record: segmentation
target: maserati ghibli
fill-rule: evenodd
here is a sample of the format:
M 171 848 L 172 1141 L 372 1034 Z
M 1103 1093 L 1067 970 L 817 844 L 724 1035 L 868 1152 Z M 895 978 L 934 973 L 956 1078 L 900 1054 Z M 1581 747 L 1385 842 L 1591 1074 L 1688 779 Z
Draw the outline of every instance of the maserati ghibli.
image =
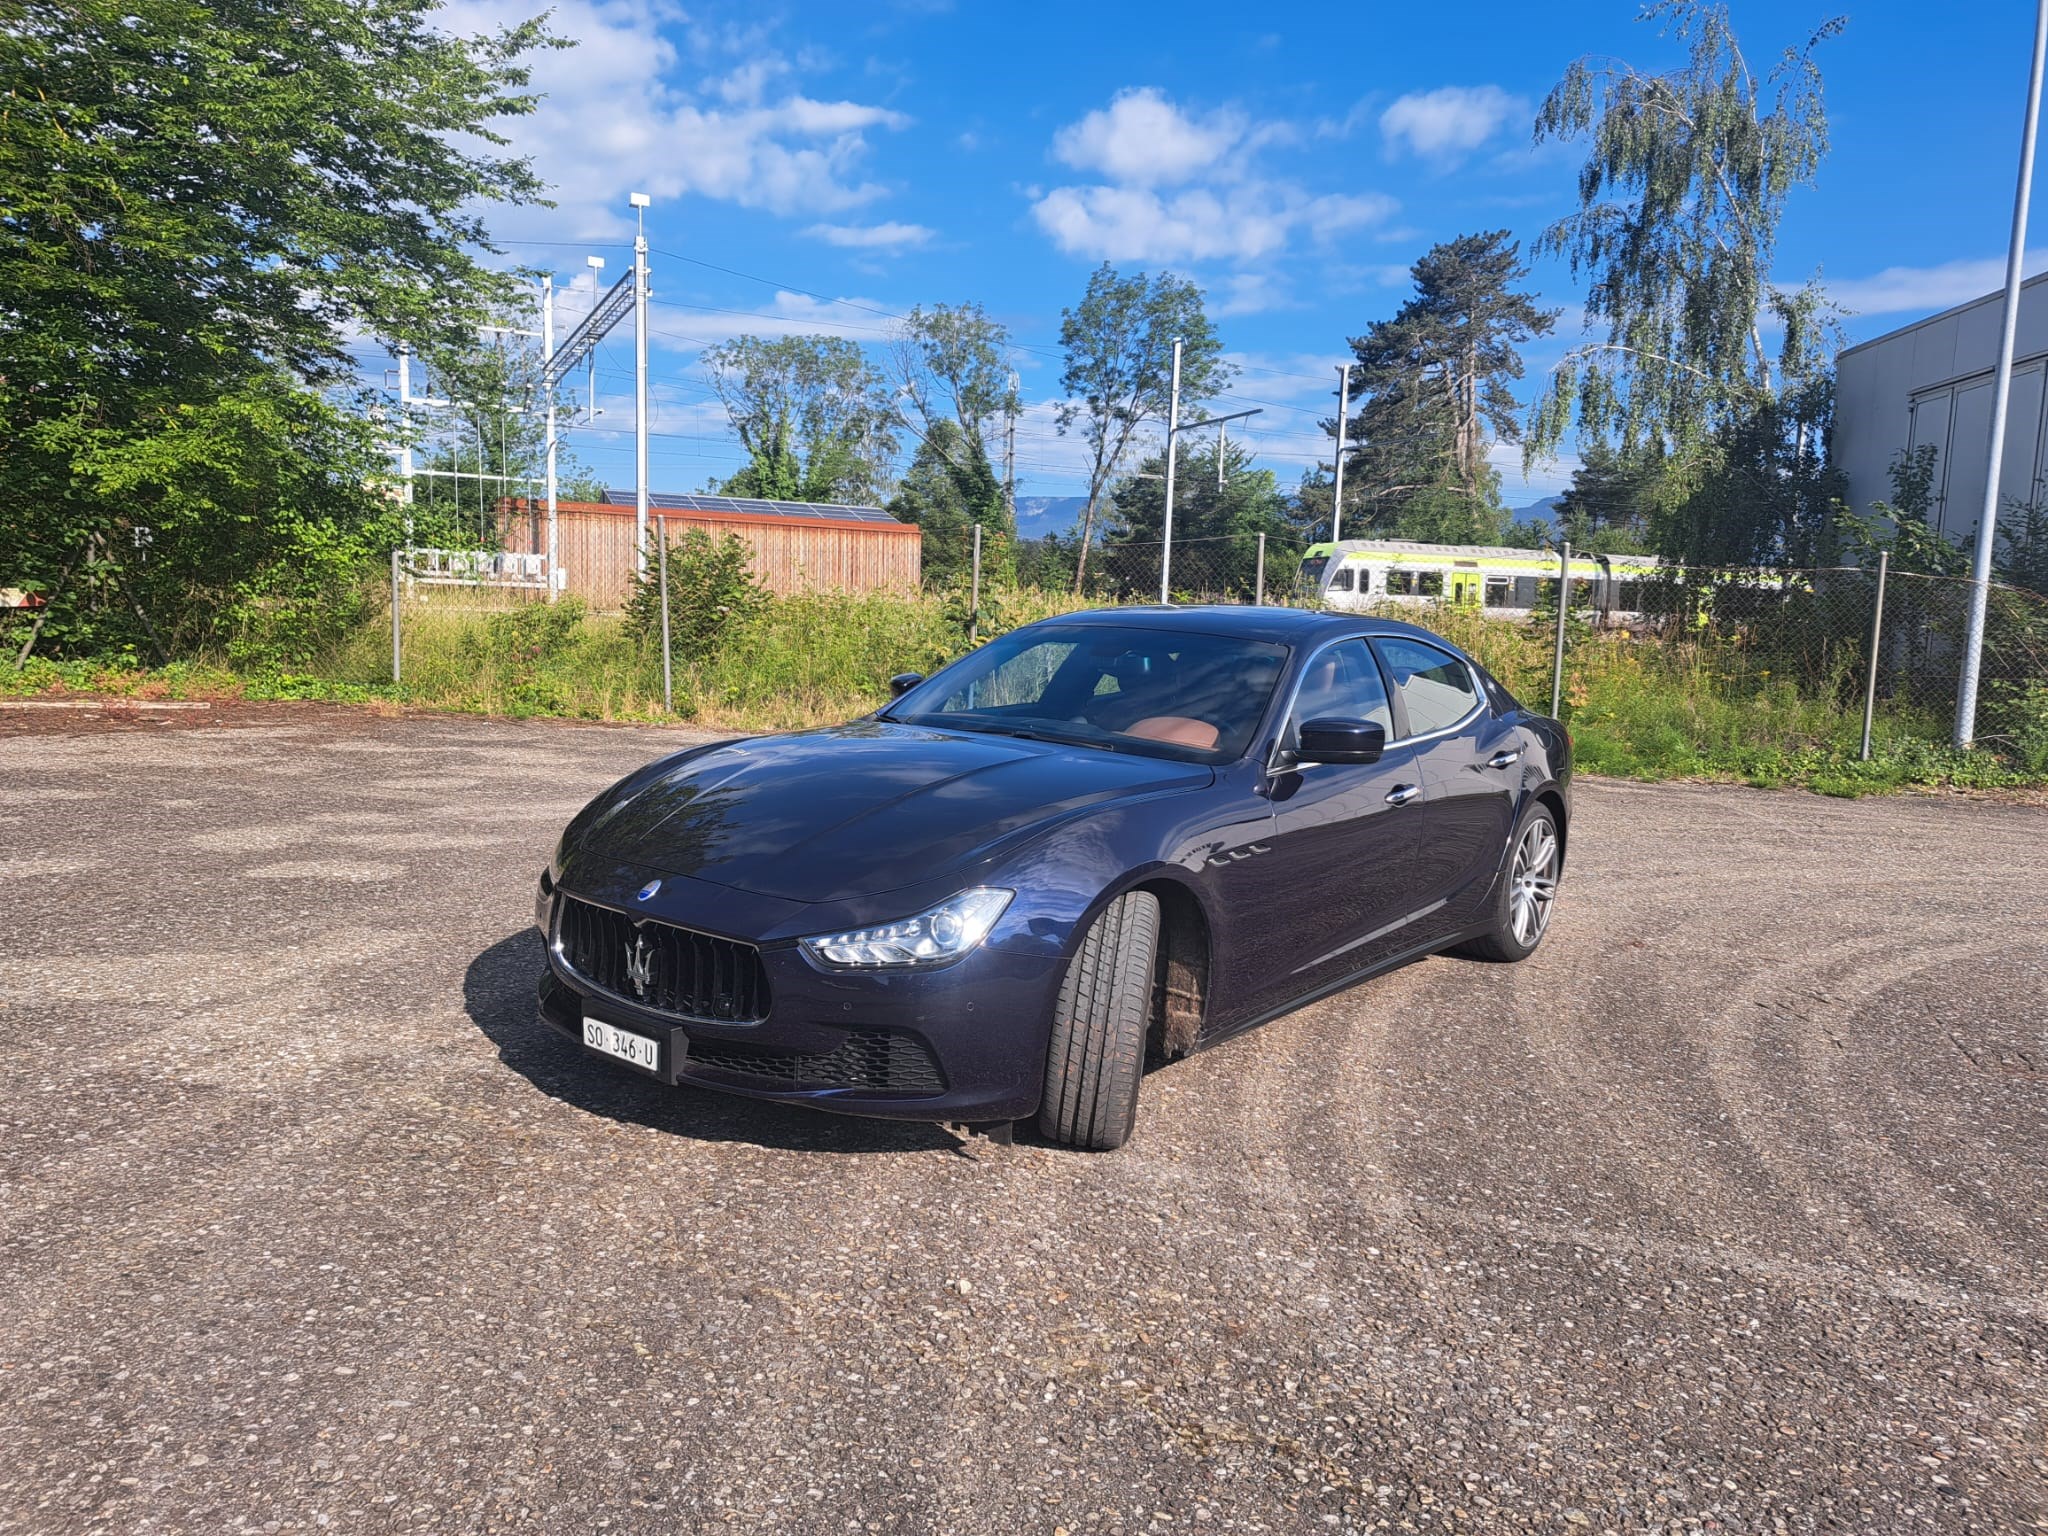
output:
M 650 763 L 601 793 L 573 819 L 540 879 L 534 917 L 547 946 L 538 1004 L 543 1021 L 627 1072 L 844 1112 L 957 1123 L 997 1132 L 1035 1116 L 1043 1135 L 1074 1147 L 1114 1149 L 1133 1133 L 1144 1071 L 1438 950 L 1512 962 L 1534 953 L 1548 930 L 1567 847 L 1572 743 L 1560 723 L 1523 707 L 1474 660 L 1427 630 L 1383 618 L 1271 608 L 1159 607 L 1076 613 L 1013 630 L 934 674 L 896 676 L 887 706 L 846 725 L 697 746 Z

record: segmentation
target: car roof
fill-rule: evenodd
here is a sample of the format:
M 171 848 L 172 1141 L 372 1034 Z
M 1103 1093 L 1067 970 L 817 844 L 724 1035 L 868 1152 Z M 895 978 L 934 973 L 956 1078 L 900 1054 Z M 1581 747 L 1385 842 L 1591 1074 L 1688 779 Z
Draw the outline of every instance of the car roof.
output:
M 1378 634 L 1410 636 L 1458 649 L 1453 643 L 1420 626 L 1378 616 L 1267 606 L 1241 605 L 1202 605 L 1180 606 L 1149 605 L 1078 611 L 1038 621 L 1041 627 L 1076 622 L 1151 630 L 1169 630 L 1229 636 L 1298 646 L 1348 634 Z

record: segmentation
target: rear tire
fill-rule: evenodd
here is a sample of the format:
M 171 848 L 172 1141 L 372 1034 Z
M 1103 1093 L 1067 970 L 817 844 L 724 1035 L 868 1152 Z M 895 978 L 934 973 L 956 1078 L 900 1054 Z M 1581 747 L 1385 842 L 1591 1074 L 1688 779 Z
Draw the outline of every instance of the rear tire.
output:
M 1535 951 L 1546 936 L 1561 873 L 1562 846 L 1553 812 L 1543 804 L 1533 805 L 1517 827 L 1504 876 L 1494 901 L 1494 929 L 1459 946 L 1458 953 L 1505 964 L 1523 960 Z
M 1087 1150 L 1112 1150 L 1124 1144 L 1133 1131 L 1152 1003 L 1160 917 L 1159 900 L 1149 892 L 1133 891 L 1112 902 L 1089 931 L 1067 973 L 1054 1014 L 1038 1126 L 1049 1139 Z

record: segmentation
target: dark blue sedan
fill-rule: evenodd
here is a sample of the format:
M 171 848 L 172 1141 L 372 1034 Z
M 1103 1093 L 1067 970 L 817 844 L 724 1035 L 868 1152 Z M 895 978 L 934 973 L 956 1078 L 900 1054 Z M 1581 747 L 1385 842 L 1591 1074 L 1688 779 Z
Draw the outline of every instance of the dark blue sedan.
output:
M 929 678 L 904 675 L 889 706 L 847 726 L 700 746 L 651 763 L 599 795 L 572 821 L 541 884 L 535 919 L 549 940 L 541 1017 L 591 1050 L 653 1077 L 848 1112 L 1002 1127 L 1034 1115 L 1046 1136 L 1085 1148 L 1115 1148 L 1132 1134 L 1144 1065 L 1181 1056 L 1399 964 L 1447 948 L 1511 962 L 1537 949 L 1553 910 L 1569 824 L 1570 739 L 1558 722 L 1525 709 L 1471 659 L 1428 631 L 1387 619 L 1258 608 L 1129 608 L 1064 616 L 1011 632 Z

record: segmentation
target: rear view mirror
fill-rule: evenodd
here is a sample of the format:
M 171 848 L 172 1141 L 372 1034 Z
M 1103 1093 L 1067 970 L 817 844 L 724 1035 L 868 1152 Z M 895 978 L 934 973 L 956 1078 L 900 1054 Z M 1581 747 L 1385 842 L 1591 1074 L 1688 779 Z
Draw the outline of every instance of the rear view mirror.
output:
M 1378 761 L 1385 751 L 1386 729 L 1376 722 L 1343 718 L 1318 718 L 1303 723 L 1299 730 L 1298 759 L 1303 762 L 1334 764 L 1368 764 Z
M 907 672 L 892 676 L 889 680 L 889 686 L 892 698 L 899 698 L 925 680 L 923 673 Z

